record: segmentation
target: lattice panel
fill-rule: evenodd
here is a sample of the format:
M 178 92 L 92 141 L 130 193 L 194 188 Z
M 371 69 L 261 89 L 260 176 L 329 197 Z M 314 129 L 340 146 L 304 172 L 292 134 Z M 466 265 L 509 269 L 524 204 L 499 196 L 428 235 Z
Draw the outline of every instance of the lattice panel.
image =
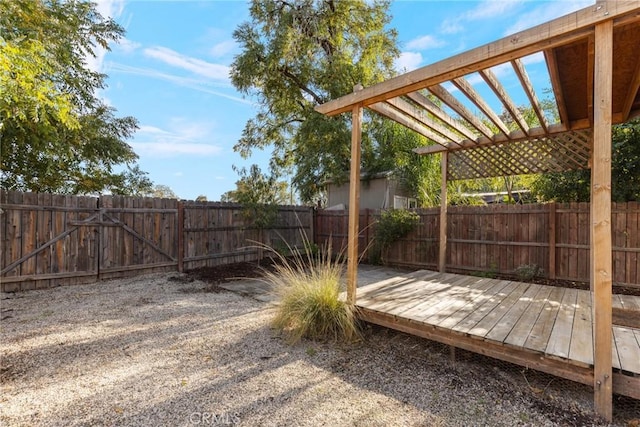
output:
M 515 142 L 507 142 L 500 144 L 474 147 L 463 150 L 450 152 L 448 158 L 448 180 L 454 180 L 484 178 L 490 177 L 558 172 L 583 169 L 588 169 L 591 150 L 592 133 L 590 129 L 582 131 L 570 131 L 548 137 L 541 137 Z

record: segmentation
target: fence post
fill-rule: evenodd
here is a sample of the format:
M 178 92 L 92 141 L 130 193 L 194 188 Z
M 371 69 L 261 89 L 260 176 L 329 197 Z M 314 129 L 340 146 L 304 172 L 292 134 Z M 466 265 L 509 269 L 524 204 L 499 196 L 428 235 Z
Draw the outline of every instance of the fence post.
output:
M 312 206 L 308 209 L 310 209 L 310 226 L 309 224 L 310 230 L 310 237 L 312 240 L 311 244 L 316 245 L 318 244 L 317 239 L 317 223 L 316 225 L 317 217 L 317 212 L 316 207 Z
M 549 268 L 549 279 L 556 279 L 556 203 L 554 202 L 549 205 Z
M 98 219 L 98 223 L 97 228 L 94 229 L 96 240 L 95 238 L 96 250 L 96 280 L 99 281 L 101 280 L 101 272 L 100 274 L 102 255 L 102 235 L 103 227 L 102 223 L 103 219 L 102 214 L 102 208 L 101 204 L 102 200 L 102 196 L 101 195 L 96 198 L 96 207 L 99 213 Z
M 366 207 L 365 211 L 364 226 L 364 242 L 363 249 L 362 258 L 365 259 L 366 252 L 368 251 L 369 245 L 370 233 L 369 229 L 370 213 L 370 209 Z
M 184 205 L 182 201 L 178 201 L 177 208 L 177 231 L 178 235 L 177 266 L 178 272 L 183 272 L 184 266 L 183 267 L 184 251 Z

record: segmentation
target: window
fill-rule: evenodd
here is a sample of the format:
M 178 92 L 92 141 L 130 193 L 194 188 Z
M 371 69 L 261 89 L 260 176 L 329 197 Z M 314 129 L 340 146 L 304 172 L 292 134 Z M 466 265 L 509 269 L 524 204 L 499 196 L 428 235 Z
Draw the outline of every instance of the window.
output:
M 399 196 L 394 196 L 394 209 L 407 209 L 408 205 L 408 199 L 407 197 Z

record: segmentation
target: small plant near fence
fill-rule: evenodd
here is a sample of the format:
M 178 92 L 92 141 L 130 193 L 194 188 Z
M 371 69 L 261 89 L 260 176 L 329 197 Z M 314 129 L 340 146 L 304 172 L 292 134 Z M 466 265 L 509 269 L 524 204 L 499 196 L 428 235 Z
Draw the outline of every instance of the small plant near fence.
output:
M 305 251 L 289 247 L 287 252 L 291 255 L 285 257 L 282 252 L 266 246 L 264 249 L 273 253 L 276 260 L 274 271 L 266 271 L 266 279 L 273 287 L 279 303 L 273 325 L 277 329 L 283 332 L 291 344 L 295 343 L 304 338 L 319 340 L 350 341 L 360 337 L 354 307 L 346 303 L 340 295 L 344 290 L 343 272 L 344 264 L 341 256 L 333 257 L 330 248 L 320 249 L 305 238 Z
M 519 280 L 525 282 L 529 281 L 535 278 L 540 277 L 543 273 L 543 269 L 536 264 L 524 264 L 519 266 L 514 270 Z
M 377 221 L 373 239 L 373 244 L 370 250 L 369 262 L 373 264 L 385 264 L 387 252 L 393 243 L 406 236 L 417 227 L 420 222 L 420 217 L 417 213 L 406 210 L 398 209 L 393 209 L 382 212 L 380 219 Z

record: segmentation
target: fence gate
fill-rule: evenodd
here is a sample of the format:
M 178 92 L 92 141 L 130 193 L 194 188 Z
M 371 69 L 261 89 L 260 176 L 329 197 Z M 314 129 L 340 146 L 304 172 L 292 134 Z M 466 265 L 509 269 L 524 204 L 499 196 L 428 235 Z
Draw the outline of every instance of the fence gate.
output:
M 100 200 L 100 207 L 97 225 L 99 226 L 99 278 L 112 278 L 158 271 L 176 271 L 178 263 L 178 201 L 171 199 L 136 198 L 117 196 L 103 196 Z
M 102 278 L 110 278 L 155 271 L 175 270 L 177 263 L 177 201 L 164 199 L 132 198 L 113 196 L 104 196 L 100 198 L 1 191 L 0 196 L 0 236 L 2 251 L 0 255 L 0 282 L 2 291 L 10 291 L 46 288 L 69 284 L 90 283 Z

